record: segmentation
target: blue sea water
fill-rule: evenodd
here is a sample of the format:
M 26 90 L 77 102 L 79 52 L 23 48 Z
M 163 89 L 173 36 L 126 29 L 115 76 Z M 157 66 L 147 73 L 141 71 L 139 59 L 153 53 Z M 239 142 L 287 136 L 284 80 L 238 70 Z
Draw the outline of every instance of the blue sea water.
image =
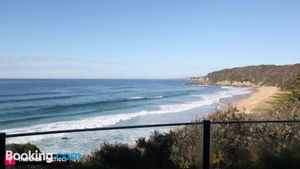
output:
M 158 123 L 181 122 L 189 122 L 214 110 L 234 98 L 234 96 L 250 93 L 251 89 L 245 88 L 206 86 L 191 84 L 184 80 L 0 80 L 0 130 L 9 133 L 31 132 L 40 131 L 85 128 L 124 125 L 151 124 Z M 144 129 L 142 130 L 131 130 L 104 132 L 93 132 L 70 134 L 62 134 L 51 136 L 44 136 L 26 137 L 7 140 L 10 142 L 22 143 L 29 142 L 36 144 L 43 150 L 52 152 L 76 150 L 82 152 L 87 152 L 93 150 L 98 147 L 100 143 L 107 142 L 127 142 L 141 136 L 148 134 L 155 129 Z

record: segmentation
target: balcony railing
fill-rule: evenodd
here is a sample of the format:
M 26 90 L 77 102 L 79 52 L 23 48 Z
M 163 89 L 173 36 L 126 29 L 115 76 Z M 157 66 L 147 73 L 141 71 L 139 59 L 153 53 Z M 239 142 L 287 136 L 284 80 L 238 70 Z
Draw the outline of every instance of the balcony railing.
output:
M 5 162 L 6 144 L 6 139 L 9 138 L 22 137 L 26 136 L 47 135 L 65 133 L 89 132 L 94 131 L 100 131 L 119 130 L 132 129 L 147 128 L 170 127 L 184 126 L 199 125 L 203 126 L 202 129 L 204 131 L 198 132 L 203 134 L 203 143 L 202 141 L 203 147 L 202 152 L 198 152 L 202 155 L 202 168 L 207 169 L 211 168 L 210 165 L 211 157 L 210 153 L 211 151 L 210 146 L 211 148 L 211 125 L 222 125 L 237 124 L 235 125 L 244 124 L 295 124 L 300 125 L 300 120 L 274 120 L 266 121 L 268 120 L 262 121 L 213 121 L 205 120 L 200 122 L 178 123 L 156 124 L 144 125 L 122 126 L 111 127 L 91 128 L 80 129 L 66 130 L 46 131 L 40 132 L 18 133 L 12 134 L 0 133 L 0 169 L 5 169 L 5 165 L 4 160 Z

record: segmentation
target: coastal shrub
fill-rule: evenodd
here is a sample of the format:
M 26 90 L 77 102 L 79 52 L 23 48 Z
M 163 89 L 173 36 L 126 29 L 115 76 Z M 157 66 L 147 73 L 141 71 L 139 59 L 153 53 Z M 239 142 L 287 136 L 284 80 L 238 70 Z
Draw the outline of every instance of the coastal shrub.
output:
M 21 154 L 26 152 L 27 153 L 29 151 L 35 152 L 37 150 L 39 152 L 41 152 L 40 149 L 36 146 L 30 143 L 26 143 L 28 144 L 8 144 L 6 147 L 7 150 L 10 150 L 16 153 L 20 153 Z
M 79 165 L 72 167 L 74 168 L 95 169 L 93 168 L 110 169 L 172 169 L 181 169 L 173 161 L 171 158 L 173 145 L 175 140 L 174 137 L 174 132 L 162 133 L 155 131 L 148 139 L 144 138 L 140 138 L 136 141 L 136 145 L 132 146 L 125 144 L 103 144 L 99 150 L 95 152 L 90 155 L 86 155 L 82 161 Z
M 128 145 L 124 144 L 117 144 L 113 145 L 109 144 L 103 144 L 101 147 L 100 151 L 94 152 L 91 159 L 89 162 L 91 165 L 98 166 L 102 168 L 124 169 L 135 169 L 144 168 L 144 160 L 140 153 L 137 149 L 133 148 L 130 148 Z
M 211 133 L 212 135 L 212 158 L 213 168 L 218 169 L 251 169 L 290 168 L 295 169 L 300 167 L 300 128 L 298 124 L 287 124 L 228 124 L 212 125 Z M 174 161 L 178 163 L 180 167 L 185 169 L 194 168 L 201 168 L 201 156 L 198 152 L 202 152 L 201 147 L 202 143 L 199 144 L 202 140 L 201 126 L 186 126 L 186 127 L 176 130 L 176 134 L 172 157 Z M 219 110 L 207 118 L 213 121 L 236 121 L 259 120 L 277 120 L 300 119 L 300 102 L 291 102 L 271 112 L 258 114 L 244 114 L 239 112 L 234 107 L 230 107 L 224 110 Z
M 202 166 L 202 148 L 203 140 L 202 129 L 203 131 L 202 125 L 191 125 L 193 126 L 188 126 L 181 128 L 175 130 L 174 135 L 175 133 L 174 140 L 175 140 L 173 146 L 172 150 L 173 150 L 171 157 L 174 162 L 182 169 L 192 169 L 201 168 Z
M 163 134 L 155 130 L 148 140 L 144 138 L 141 138 L 137 140 L 136 150 L 137 148 L 141 153 L 145 161 L 145 165 L 144 168 L 155 169 L 178 169 L 179 167 L 173 162 L 171 158 L 172 152 L 172 148 L 174 143 L 175 137 L 174 132 L 170 131 L 169 133 L 165 133 Z
M 289 166 L 288 168 L 299 168 L 300 152 L 299 148 L 294 148 L 300 145 L 300 129 L 298 124 L 251 124 L 235 125 L 229 124 L 231 125 L 216 125 L 213 130 L 214 148 L 214 161 L 213 161 L 215 168 L 285 168 Z M 226 120 L 276 120 L 299 119 L 300 115 L 300 109 L 299 102 L 295 102 L 293 103 L 287 104 L 279 109 L 272 112 L 264 113 L 253 115 L 254 114 L 249 115 L 240 113 L 232 108 L 225 111 L 216 113 L 209 117 L 213 120 L 223 119 Z M 271 161 L 277 161 L 275 163 Z

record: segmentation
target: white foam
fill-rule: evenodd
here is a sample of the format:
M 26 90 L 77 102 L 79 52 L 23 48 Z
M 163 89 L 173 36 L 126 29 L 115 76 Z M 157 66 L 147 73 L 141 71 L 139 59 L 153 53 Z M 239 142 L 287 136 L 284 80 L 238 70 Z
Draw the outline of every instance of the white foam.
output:
M 235 95 L 246 94 L 252 91 L 247 88 L 232 88 L 231 90 L 218 92 L 214 94 L 202 95 L 197 95 L 194 97 L 201 97 L 202 99 L 198 101 L 189 102 L 180 104 L 164 105 L 159 106 L 159 110 L 148 111 L 146 110 L 138 112 L 109 115 L 101 116 L 79 120 L 57 122 L 45 124 L 41 124 L 20 128 L 15 128 L 3 130 L 4 132 L 9 133 L 25 133 L 30 132 L 49 131 L 74 129 L 102 127 L 107 126 L 114 125 L 120 122 L 143 116 L 160 114 L 175 113 L 186 111 L 199 107 L 204 106 L 211 105 L 220 101 L 220 99 L 231 97 Z M 48 136 L 36 136 L 30 140 L 40 140 Z M 22 140 L 22 142 L 27 142 L 29 141 L 23 138 L 16 141 Z M 64 134 L 54 136 L 60 137 Z
M 215 93 L 211 94 L 207 94 L 203 95 L 204 94 L 196 95 L 192 95 L 190 96 L 197 97 L 205 99 L 218 98 L 218 97 L 223 98 L 228 98 L 238 95 L 248 94 L 252 92 L 251 88 L 239 88 L 233 87 L 223 86 L 220 88 L 227 89 L 226 91 L 222 91 Z
M 164 97 L 162 96 L 153 96 L 148 98 L 152 99 L 160 99 Z
M 135 100 L 142 99 L 144 98 L 142 97 L 130 97 L 129 99 Z
M 198 84 L 193 84 L 193 86 L 204 87 L 206 87 L 210 85 Z
M 147 99 L 160 99 L 164 97 L 162 96 L 154 96 L 144 97 L 140 97 L 136 96 L 138 97 L 131 97 L 128 99 L 134 100 Z
M 232 88 L 234 87 L 230 86 L 222 86 L 221 88 L 225 89 Z

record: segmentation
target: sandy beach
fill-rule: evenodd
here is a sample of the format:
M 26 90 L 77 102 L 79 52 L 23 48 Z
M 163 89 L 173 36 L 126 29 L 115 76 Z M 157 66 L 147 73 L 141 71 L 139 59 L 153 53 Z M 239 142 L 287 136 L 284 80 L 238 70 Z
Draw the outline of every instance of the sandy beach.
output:
M 276 87 L 267 86 L 264 86 L 260 87 L 256 87 L 254 92 L 248 96 L 248 97 L 237 100 L 230 104 L 237 108 L 240 112 L 248 113 L 252 113 L 265 112 L 271 109 L 271 105 L 268 103 L 274 99 L 273 96 L 278 95 L 276 94 L 280 93 L 280 88 Z

